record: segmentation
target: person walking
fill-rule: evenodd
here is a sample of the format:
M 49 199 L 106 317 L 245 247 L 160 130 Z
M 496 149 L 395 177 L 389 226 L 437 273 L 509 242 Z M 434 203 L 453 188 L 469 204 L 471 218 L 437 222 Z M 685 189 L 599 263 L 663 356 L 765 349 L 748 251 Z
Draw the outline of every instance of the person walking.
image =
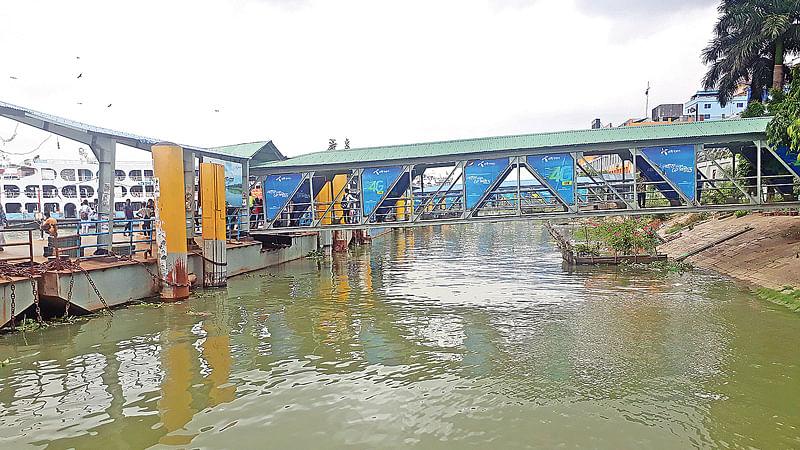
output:
M 79 209 L 80 225 L 81 234 L 85 235 L 89 233 L 90 224 L 89 222 L 91 214 L 91 209 L 89 205 L 88 200 L 83 200 L 83 201 Z
M 40 239 L 38 240 L 44 240 L 44 231 L 41 227 L 45 219 L 45 218 L 41 211 L 37 210 L 34 215 L 34 220 L 37 225 L 40 229 Z
M 134 208 L 131 203 L 131 199 L 127 199 L 125 204 L 123 208 L 125 222 L 124 231 L 124 236 L 129 236 L 133 234 L 132 227 L 132 222 L 134 219 Z
M 3 207 L 0 203 L 0 229 L 5 229 L 8 225 L 8 221 Z M 5 250 L 1 245 L 6 243 L 5 233 L 0 231 L 0 252 Z

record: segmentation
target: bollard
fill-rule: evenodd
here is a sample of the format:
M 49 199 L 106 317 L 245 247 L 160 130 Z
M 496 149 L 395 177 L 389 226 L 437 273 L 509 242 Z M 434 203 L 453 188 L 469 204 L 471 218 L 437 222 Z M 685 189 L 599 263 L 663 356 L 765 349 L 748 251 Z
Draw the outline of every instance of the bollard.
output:
M 157 255 L 162 282 L 161 299 L 168 301 L 174 301 L 187 298 L 189 294 L 189 284 L 187 269 L 187 246 L 184 189 L 183 152 L 181 147 L 170 143 L 159 143 L 152 147 L 154 178 L 154 191 L 156 202 L 155 219 L 154 223 L 157 247 Z
M 203 259 L 203 286 L 223 286 L 227 284 L 226 232 L 225 177 L 224 166 L 220 164 L 206 163 L 200 163 L 200 180 L 202 215 Z

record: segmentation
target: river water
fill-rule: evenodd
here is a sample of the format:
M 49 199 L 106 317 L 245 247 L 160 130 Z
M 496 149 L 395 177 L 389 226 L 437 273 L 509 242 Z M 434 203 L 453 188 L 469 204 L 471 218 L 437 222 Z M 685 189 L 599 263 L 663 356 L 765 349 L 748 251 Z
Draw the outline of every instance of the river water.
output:
M 563 268 L 559 253 L 540 223 L 440 227 L 396 232 L 367 246 L 320 260 L 305 259 L 229 280 L 228 288 L 196 293 L 186 302 L 159 307 L 133 306 L 77 323 L 0 336 L 0 361 L 9 360 L 0 370 L 0 448 L 137 448 L 160 446 L 203 448 L 389 448 L 393 447 L 460 448 L 466 445 L 508 447 L 637 447 L 660 448 L 724 446 L 800 447 L 799 315 L 759 299 L 727 279 L 700 270 L 685 274 L 597 269 L 574 271 Z

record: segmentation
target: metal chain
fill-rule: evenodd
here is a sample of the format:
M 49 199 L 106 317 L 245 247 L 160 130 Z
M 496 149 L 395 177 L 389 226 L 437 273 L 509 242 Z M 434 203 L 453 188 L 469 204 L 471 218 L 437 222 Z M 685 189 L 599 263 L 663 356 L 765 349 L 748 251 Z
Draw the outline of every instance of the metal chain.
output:
M 70 280 L 69 288 L 67 298 L 65 309 L 64 318 L 67 318 L 69 315 L 69 309 L 71 304 L 71 300 L 73 291 L 74 281 L 74 271 L 71 271 L 70 274 L 71 277 Z
M 108 305 L 98 289 L 95 284 L 88 272 L 84 269 L 78 265 L 78 267 L 85 275 L 89 283 L 100 300 L 105 308 L 106 308 L 111 315 L 113 315 L 113 312 Z
M 15 329 L 15 300 L 16 296 L 15 291 L 15 285 L 12 279 L 10 287 L 11 289 L 11 325 L 12 329 Z
M 34 299 L 35 308 L 37 316 L 37 322 L 42 325 L 43 320 L 42 320 L 40 307 L 39 302 L 39 295 L 36 284 L 36 280 L 32 276 L 28 276 L 31 282 L 33 295 Z

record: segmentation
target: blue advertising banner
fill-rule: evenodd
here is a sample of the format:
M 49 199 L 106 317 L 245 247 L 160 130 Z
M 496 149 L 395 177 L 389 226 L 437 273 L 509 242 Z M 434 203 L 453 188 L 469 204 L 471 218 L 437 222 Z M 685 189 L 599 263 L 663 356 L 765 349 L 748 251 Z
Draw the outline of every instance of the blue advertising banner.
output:
M 776 154 L 785 162 L 789 165 L 796 174 L 800 175 L 800 152 L 789 154 L 789 148 L 785 146 L 780 146 L 775 149 Z
M 208 158 L 204 161 L 224 165 L 225 177 L 225 196 L 226 202 L 229 206 L 238 207 L 244 206 L 243 201 L 246 196 L 243 197 L 242 164 L 229 161 L 225 161 L 213 158 Z
M 501 159 L 483 160 L 477 160 L 469 161 L 464 170 L 466 206 L 469 209 L 474 208 L 476 204 L 492 184 L 497 180 L 498 176 L 506 170 L 509 164 L 509 158 L 499 158 Z
M 390 167 L 386 168 L 379 168 L 365 169 L 362 175 L 363 199 L 363 212 L 365 216 L 369 216 L 385 193 L 395 182 L 403 172 L 402 167 Z
M 680 146 L 645 148 L 640 151 L 657 166 L 658 166 L 665 175 L 671 181 L 691 200 L 695 200 L 696 196 L 695 186 L 696 178 L 695 149 L 693 145 L 684 145 Z
M 569 205 L 573 205 L 575 201 L 574 167 L 572 155 L 568 154 L 550 154 L 546 155 L 531 156 L 527 157 L 527 162 L 539 175 L 543 177 L 551 189 L 552 189 Z
M 289 175 L 275 175 L 267 176 L 264 182 L 264 193 L 263 193 L 266 211 L 268 220 L 273 220 L 284 205 L 289 200 L 289 196 L 297 189 L 303 177 L 302 174 L 291 174 Z

